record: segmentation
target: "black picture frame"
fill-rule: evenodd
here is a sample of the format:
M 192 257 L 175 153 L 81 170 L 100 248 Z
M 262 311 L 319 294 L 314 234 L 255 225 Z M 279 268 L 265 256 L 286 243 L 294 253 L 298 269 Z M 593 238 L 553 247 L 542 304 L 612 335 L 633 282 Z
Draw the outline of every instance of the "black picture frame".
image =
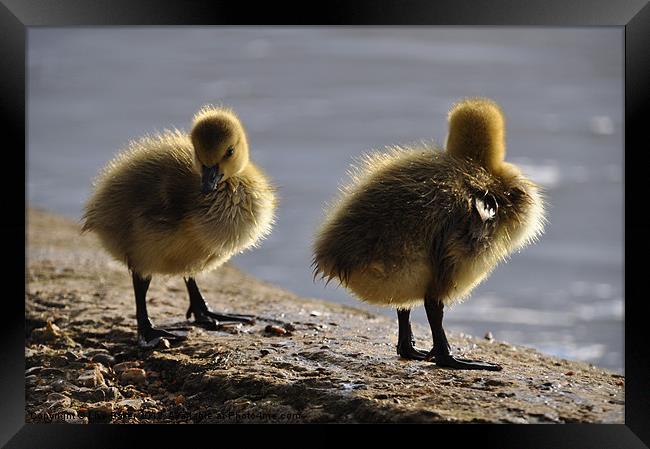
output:
M 554 448 L 642 448 L 650 444 L 650 396 L 648 364 L 650 353 L 644 334 L 647 319 L 643 311 L 645 299 L 642 295 L 645 253 L 648 249 L 644 205 L 647 201 L 645 167 L 641 159 L 648 145 L 643 133 L 647 123 L 644 112 L 649 109 L 650 55 L 647 40 L 650 35 L 650 6 L 646 0 L 609 1 L 605 0 L 473 0 L 433 1 L 419 0 L 331 1 L 320 5 L 265 2 L 250 4 L 243 2 L 156 1 L 4 0 L 0 6 L 0 79 L 0 114 L 4 162 L 1 175 L 3 213 L 0 236 L 25 235 L 26 194 L 21 200 L 15 193 L 20 182 L 19 165 L 25 164 L 22 185 L 26 185 L 26 148 L 25 64 L 27 28 L 46 26 L 171 25 L 461 25 L 494 26 L 620 26 L 625 28 L 625 157 L 624 170 L 625 192 L 625 378 L 625 425 L 570 424 L 557 426 L 524 425 L 464 426 L 409 427 L 408 432 L 417 432 L 441 442 L 462 435 L 463 443 L 479 442 L 481 447 Z M 214 440 L 213 426 L 190 426 L 180 433 L 176 426 L 78 426 L 25 424 L 24 353 L 24 292 L 11 289 L 2 302 L 0 389 L 0 444 L 8 443 L 7 447 L 113 447 L 140 433 L 155 434 L 161 439 L 186 433 L 196 439 L 199 432 Z M 8 257 L 5 265 L 5 282 L 16 287 L 25 274 L 17 260 L 24 260 L 25 251 L 19 247 L 22 239 L 7 237 L 3 246 Z M 390 432 L 399 437 L 405 430 L 376 426 L 364 432 L 381 436 Z M 320 442 L 335 441 L 331 432 L 319 433 Z M 268 426 L 259 436 L 269 438 Z M 128 439 L 115 440 L 116 433 Z M 245 432 L 248 443 L 252 432 Z

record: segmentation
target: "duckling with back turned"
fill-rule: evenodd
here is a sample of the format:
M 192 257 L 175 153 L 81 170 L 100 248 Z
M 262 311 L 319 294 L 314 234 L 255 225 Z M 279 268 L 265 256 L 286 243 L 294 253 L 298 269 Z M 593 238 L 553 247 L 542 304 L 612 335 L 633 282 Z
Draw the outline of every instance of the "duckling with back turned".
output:
M 385 153 L 366 156 L 337 203 L 329 212 L 316 237 L 314 247 L 314 273 L 328 279 L 336 279 L 363 300 L 378 305 L 391 306 L 397 309 L 399 329 L 397 352 L 403 358 L 433 361 L 439 366 L 466 369 L 501 370 L 499 365 L 459 358 L 452 355 L 442 324 L 444 306 L 459 302 L 503 260 L 514 251 L 535 240 L 541 234 L 545 220 L 542 197 L 537 186 L 523 176 L 517 167 L 504 161 L 505 153 L 504 119 L 500 107 L 492 100 L 478 98 L 463 100 L 453 106 L 449 114 L 449 130 L 445 151 L 424 146 L 409 148 L 396 147 Z M 433 347 L 429 353 L 415 349 L 410 322 L 410 308 L 423 302 L 432 333 Z
M 94 231 L 105 248 L 113 257 L 127 265 L 132 274 L 135 295 L 139 342 L 144 346 L 153 346 L 162 338 L 181 340 L 182 336 L 154 327 L 148 316 L 146 305 L 146 294 L 153 274 L 183 275 L 191 302 L 186 317 L 194 315 L 196 324 L 215 330 L 221 321 L 253 322 L 252 315 L 226 315 L 212 311 L 203 298 L 194 278 L 195 274 L 221 266 L 233 255 L 255 245 L 262 238 L 269 234 L 274 218 L 275 198 L 273 189 L 262 171 L 249 161 L 249 150 L 245 131 L 239 119 L 231 109 L 206 106 L 195 115 L 191 132 L 168 131 L 133 142 L 102 171 L 95 182 L 94 190 L 85 207 L 83 231 Z

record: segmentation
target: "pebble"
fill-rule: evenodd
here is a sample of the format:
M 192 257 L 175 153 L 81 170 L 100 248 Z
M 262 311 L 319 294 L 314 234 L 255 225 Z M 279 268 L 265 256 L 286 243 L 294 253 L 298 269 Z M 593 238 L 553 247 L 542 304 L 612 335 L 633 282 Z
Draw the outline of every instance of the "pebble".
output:
M 83 386 L 90 387 L 96 387 L 100 386 L 105 385 L 105 381 L 101 371 L 99 367 L 95 366 L 93 369 L 85 371 L 78 377 L 78 383 Z
M 265 328 L 265 332 L 272 334 L 279 335 L 283 335 L 287 334 L 287 330 L 281 327 L 271 325 L 267 325 Z
M 262 356 L 263 357 L 269 354 L 270 352 L 270 351 L 266 349 L 262 349 L 261 351 L 260 349 L 260 352 Z
M 112 420 L 112 414 L 114 407 L 113 402 L 101 402 L 94 404 L 90 405 L 87 410 L 89 420 L 94 422 L 101 421 Z
M 38 373 L 43 367 L 41 366 L 35 366 L 30 368 L 25 371 L 25 375 L 27 376 Z
M 136 368 L 140 366 L 142 364 L 138 361 L 126 361 L 114 365 L 112 369 L 116 372 L 114 373 L 120 374 L 124 371 L 131 368 Z
M 64 355 L 68 361 L 73 362 L 80 361 L 86 358 L 72 351 L 65 351 Z
M 98 353 L 93 356 L 91 360 L 98 363 L 108 366 L 112 366 L 115 362 L 116 361 L 114 357 L 109 354 L 105 353 Z
M 62 337 L 63 333 L 59 327 L 55 324 L 50 321 L 48 321 L 45 327 L 37 328 L 33 330 L 31 334 L 31 338 L 35 340 L 46 341 L 53 341 L 58 339 Z
M 185 396 L 181 395 L 179 395 L 175 397 L 174 402 L 178 405 L 184 404 L 186 401 L 186 400 Z
M 66 380 L 62 379 L 58 379 L 54 381 L 51 385 L 54 391 L 59 392 L 66 390 L 74 390 L 77 388 L 76 387 L 68 383 Z
M 70 398 L 69 397 L 65 395 L 60 393 L 54 392 L 55 393 L 50 393 L 47 397 L 47 401 L 53 401 L 66 400 L 70 400 Z
M 63 367 L 67 365 L 68 365 L 69 361 L 66 357 L 60 356 L 55 356 L 50 359 L 50 366 L 55 367 Z
M 243 328 L 243 324 L 241 323 L 221 323 L 219 326 L 221 331 L 222 331 L 235 335 L 241 333 Z
M 120 399 L 121 395 L 119 391 L 116 387 L 106 387 L 101 390 L 104 394 L 104 398 L 107 400 L 115 400 Z
M 146 373 L 144 369 L 138 368 L 128 368 L 121 373 L 120 379 L 123 384 L 135 384 L 133 385 L 144 384 L 146 381 Z
M 65 375 L 65 371 L 59 368 L 54 368 L 50 367 L 48 368 L 42 368 L 39 372 L 40 376 L 45 376 L 52 375 L 61 376 Z
M 94 403 L 102 401 L 106 399 L 104 390 L 100 388 L 89 388 L 83 387 L 71 392 L 71 395 L 76 399 L 80 401 Z
M 292 332 L 296 330 L 296 328 L 293 324 L 289 323 L 285 323 L 283 326 L 284 329 L 288 331 Z
M 60 393 L 51 393 L 47 396 L 47 400 L 46 407 L 51 411 L 68 408 L 71 404 L 71 398 L 67 396 Z
M 489 331 L 485 334 L 484 339 L 490 341 L 494 341 L 494 339 L 493 334 Z
M 119 407 L 123 407 L 133 411 L 134 410 L 138 410 L 142 407 L 143 401 L 139 399 L 125 399 L 120 401 L 115 404 Z

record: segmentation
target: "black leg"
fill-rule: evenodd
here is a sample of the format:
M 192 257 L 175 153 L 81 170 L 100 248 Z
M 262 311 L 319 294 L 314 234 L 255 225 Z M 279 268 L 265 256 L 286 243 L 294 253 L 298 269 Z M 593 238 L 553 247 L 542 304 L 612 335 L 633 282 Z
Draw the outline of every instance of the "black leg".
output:
M 399 331 L 397 349 L 397 354 L 403 358 L 417 360 L 424 360 L 428 353 L 419 350 L 414 347 L 415 342 L 413 338 L 410 320 L 410 309 L 397 309 Z
M 195 323 L 208 329 L 215 330 L 219 328 L 221 322 L 242 322 L 248 324 L 254 324 L 254 315 L 226 314 L 217 313 L 211 310 L 203 298 L 195 281 L 192 277 L 184 278 L 189 295 L 190 305 L 186 315 L 187 320 L 194 314 L 195 319 Z
M 425 308 L 432 333 L 433 341 L 433 347 L 426 358 L 427 362 L 433 360 L 437 366 L 471 370 L 485 370 L 498 371 L 503 368 L 499 365 L 484 362 L 458 358 L 451 355 L 450 348 L 445 332 L 442 325 L 444 304 L 428 294 L 425 298 Z
M 146 304 L 146 295 L 151 281 L 151 277 L 143 278 L 136 272 L 132 270 L 132 275 L 136 304 L 136 316 L 138 328 L 138 342 L 140 346 L 147 347 L 155 347 L 163 337 L 172 340 L 183 340 L 186 338 L 161 329 L 156 329 L 148 316 Z

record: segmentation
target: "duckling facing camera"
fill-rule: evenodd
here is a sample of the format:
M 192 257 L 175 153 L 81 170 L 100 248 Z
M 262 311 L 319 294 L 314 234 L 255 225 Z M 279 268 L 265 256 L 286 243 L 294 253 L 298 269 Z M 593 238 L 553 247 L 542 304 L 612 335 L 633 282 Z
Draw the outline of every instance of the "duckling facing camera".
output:
M 353 172 L 351 183 L 344 187 L 340 199 L 329 211 L 316 236 L 314 247 L 314 273 L 328 280 L 336 279 L 365 302 L 396 308 L 399 326 L 397 352 L 402 358 L 433 361 L 439 366 L 463 369 L 502 370 L 500 365 L 452 356 L 442 323 L 444 306 L 461 301 L 501 262 L 513 252 L 536 240 L 542 234 L 545 221 L 543 200 L 538 186 L 523 176 L 517 167 L 505 161 L 505 122 L 500 106 L 488 99 L 473 98 L 463 100 L 454 105 L 449 114 L 449 131 L 445 150 L 428 147 L 392 147 L 387 153 L 367 155 Z M 433 337 L 433 347 L 428 353 L 415 348 L 410 321 L 410 308 L 423 302 Z
M 202 296 L 194 278 L 195 274 L 217 268 L 237 253 L 254 246 L 271 231 L 276 203 L 274 190 L 261 170 L 250 161 L 246 132 L 237 115 L 228 108 L 205 106 L 194 117 L 190 135 L 176 130 L 168 131 L 133 142 L 104 168 L 95 181 L 94 190 L 85 207 L 82 230 L 96 233 L 105 249 L 116 259 L 126 264 L 132 274 L 135 296 L 139 343 L 143 346 L 155 346 L 161 338 L 183 340 L 182 336 L 154 327 L 147 314 L 146 295 L 153 274 L 184 276 L 190 302 L 187 318 L 194 316 L 195 323 L 210 329 L 217 329 L 221 321 L 254 322 L 253 315 L 220 314 L 212 311 Z

